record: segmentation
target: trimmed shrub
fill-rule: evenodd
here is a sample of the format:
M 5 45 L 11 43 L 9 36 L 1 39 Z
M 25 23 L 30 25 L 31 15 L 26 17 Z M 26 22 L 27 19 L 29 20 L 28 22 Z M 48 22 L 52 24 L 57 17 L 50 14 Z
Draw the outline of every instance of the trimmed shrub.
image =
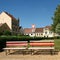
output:
M 53 37 L 49 38 L 45 37 L 35 37 L 23 36 L 0 36 L 0 40 L 13 41 L 23 41 L 36 40 L 42 40 L 49 39 L 47 40 L 51 39 L 55 39 Z

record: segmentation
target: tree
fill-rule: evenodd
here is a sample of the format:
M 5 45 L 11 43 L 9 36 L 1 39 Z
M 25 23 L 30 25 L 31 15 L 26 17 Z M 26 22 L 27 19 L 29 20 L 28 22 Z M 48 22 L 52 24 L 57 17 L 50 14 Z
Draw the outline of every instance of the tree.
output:
M 3 35 L 3 32 L 0 32 L 0 35 Z
M 58 5 L 54 13 L 54 16 L 52 18 L 53 22 L 52 27 L 52 31 L 56 32 L 55 28 L 56 30 L 57 28 L 57 26 L 60 22 L 60 5 Z
M 18 27 L 20 23 L 20 19 L 18 17 L 17 21 L 18 19 Z
M 57 24 L 56 29 L 55 28 L 56 34 L 57 32 L 60 36 L 60 24 Z

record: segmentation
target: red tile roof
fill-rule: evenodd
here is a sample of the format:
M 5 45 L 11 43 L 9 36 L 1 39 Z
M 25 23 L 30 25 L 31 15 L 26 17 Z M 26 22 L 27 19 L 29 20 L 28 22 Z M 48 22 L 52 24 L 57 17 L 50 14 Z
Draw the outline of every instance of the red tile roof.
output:
M 47 29 L 51 30 L 51 26 L 47 26 L 44 28 L 49 28 Z
M 32 33 L 32 28 L 25 28 L 24 31 L 24 33 L 28 33 L 26 34 L 31 33 Z M 36 27 L 35 32 L 43 32 L 43 28 L 37 28 Z
M 24 33 L 28 33 L 26 34 L 32 33 L 32 28 L 25 28 L 24 31 Z
M 38 33 L 39 32 L 43 32 L 43 28 L 36 28 L 35 32 Z

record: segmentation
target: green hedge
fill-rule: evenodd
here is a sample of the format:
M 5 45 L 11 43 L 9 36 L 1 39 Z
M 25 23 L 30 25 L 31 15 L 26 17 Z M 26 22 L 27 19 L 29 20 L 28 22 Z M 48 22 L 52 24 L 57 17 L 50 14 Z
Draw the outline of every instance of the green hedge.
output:
M 60 36 L 56 37 L 53 38 L 57 39 L 60 39 Z
M 44 37 L 46 38 L 40 37 L 35 37 L 23 36 L 0 36 L 0 40 L 1 40 L 5 41 L 3 40 L 8 41 L 23 41 L 36 40 L 40 40 L 51 39 L 55 39 L 53 37 L 49 38 Z

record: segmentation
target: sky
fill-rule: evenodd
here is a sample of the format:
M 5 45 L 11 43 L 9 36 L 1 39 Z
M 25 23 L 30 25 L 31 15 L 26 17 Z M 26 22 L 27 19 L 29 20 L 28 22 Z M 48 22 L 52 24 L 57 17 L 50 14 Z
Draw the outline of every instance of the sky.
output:
M 0 0 L 0 13 L 4 11 L 5 11 L 11 14 L 17 19 L 19 18 L 20 20 L 20 26 L 22 26 L 24 28 L 31 28 L 32 24 L 36 24 L 34 25 L 38 28 L 39 27 L 44 27 L 48 25 L 48 26 L 52 24 L 53 23 L 52 18 L 54 15 L 54 11 L 55 11 L 57 6 L 60 4 L 60 0 Z

